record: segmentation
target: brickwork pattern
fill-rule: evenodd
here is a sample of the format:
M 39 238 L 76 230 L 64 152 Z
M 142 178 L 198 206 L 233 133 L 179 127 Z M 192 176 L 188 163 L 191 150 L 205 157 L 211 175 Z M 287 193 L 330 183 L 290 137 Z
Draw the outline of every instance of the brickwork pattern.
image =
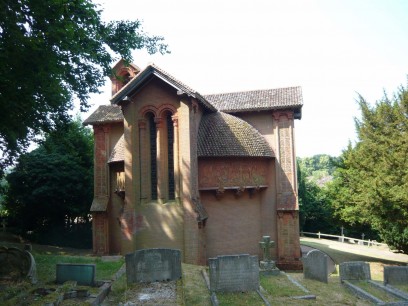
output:
M 292 269 L 296 270 L 301 269 L 302 265 L 300 259 L 299 222 L 298 206 L 297 203 L 296 170 L 294 149 L 293 123 L 294 119 L 292 111 L 280 111 L 274 113 L 275 127 L 277 131 L 277 146 L 279 153 L 277 164 L 277 229 L 278 262 L 277 266 L 282 269 Z
M 261 215 L 261 191 L 253 194 L 251 198 L 247 191 L 238 197 L 230 190 L 226 190 L 221 199 L 217 199 L 214 191 L 200 191 L 203 204 L 209 215 L 205 228 L 207 240 L 206 246 L 207 248 L 207 257 L 214 257 L 220 255 L 228 255 L 244 253 L 248 253 L 254 255 L 260 255 L 259 240 L 262 236 L 261 231 L 261 223 L 259 222 Z

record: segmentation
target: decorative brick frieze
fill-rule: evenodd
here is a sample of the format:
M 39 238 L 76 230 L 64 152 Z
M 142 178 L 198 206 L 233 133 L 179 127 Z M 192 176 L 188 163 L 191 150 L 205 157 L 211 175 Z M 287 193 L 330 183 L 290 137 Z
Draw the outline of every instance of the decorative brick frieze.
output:
M 223 158 L 200 159 L 198 165 L 198 181 L 200 190 L 207 189 L 214 189 L 214 187 L 221 189 L 228 187 L 241 187 L 237 189 L 240 189 L 249 187 L 252 188 L 267 185 L 267 176 L 268 160 L 264 159 L 236 158 L 227 159 Z
M 293 123 L 293 112 L 288 111 L 283 113 L 282 111 L 274 113 L 275 126 L 277 131 L 277 143 L 278 153 L 277 172 L 276 170 L 277 178 L 277 199 L 278 209 L 293 210 L 298 209 L 297 201 L 296 180 L 296 168 L 294 150 Z

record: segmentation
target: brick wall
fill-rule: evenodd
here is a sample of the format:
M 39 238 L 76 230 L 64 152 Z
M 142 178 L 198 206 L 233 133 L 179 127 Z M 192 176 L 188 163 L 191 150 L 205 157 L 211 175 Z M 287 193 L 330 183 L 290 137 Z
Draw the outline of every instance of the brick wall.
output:
M 277 192 L 277 229 L 278 237 L 277 241 L 278 247 L 278 267 L 285 269 L 301 269 L 302 265 L 300 259 L 299 222 L 298 212 L 297 189 L 296 164 L 294 145 L 294 119 L 292 111 L 278 111 L 273 114 L 276 139 L 277 157 L 276 170 Z
M 134 242 L 133 250 L 156 247 L 162 247 L 184 249 L 184 228 L 183 207 L 179 201 L 168 201 L 168 188 L 167 151 L 167 127 L 166 116 L 172 114 L 177 119 L 180 98 L 173 88 L 157 80 L 153 80 L 131 98 L 132 102 L 123 107 L 125 114 L 125 139 L 128 143 L 126 155 L 126 180 L 130 179 L 133 183 L 127 182 L 126 194 L 127 200 L 126 204 L 128 213 L 133 209 L 133 219 L 128 218 L 127 222 L 131 227 L 131 234 Z M 150 139 L 155 140 L 157 145 L 158 200 L 151 200 L 150 159 Z M 157 135 L 150 136 L 148 116 L 152 116 L 156 125 Z M 180 190 L 180 180 L 175 177 L 175 184 Z M 178 167 L 179 163 L 175 155 L 174 166 Z M 177 133 L 178 126 L 174 126 L 174 133 Z M 174 142 L 178 142 L 178 133 Z M 132 189 L 128 193 L 128 187 Z M 127 164 L 131 162 L 132 166 Z
M 107 162 L 109 150 L 109 125 L 103 126 L 94 126 L 94 170 L 94 198 L 108 198 L 109 194 L 108 187 L 109 182 L 108 179 L 108 169 Z M 109 254 L 108 221 L 108 216 L 106 211 L 91 211 L 93 219 L 92 218 L 93 226 L 92 224 L 93 234 L 93 252 L 96 254 Z
M 261 255 L 259 244 L 261 237 L 261 224 L 259 221 L 261 217 L 261 194 L 263 191 L 256 193 L 250 197 L 248 191 L 243 192 L 238 198 L 232 190 L 226 190 L 221 198 L 217 198 L 215 191 L 201 191 L 201 200 L 209 216 L 205 228 L 207 241 L 206 245 L 207 249 L 207 258 L 214 257 L 220 255 L 228 255 L 245 253 L 255 255 Z

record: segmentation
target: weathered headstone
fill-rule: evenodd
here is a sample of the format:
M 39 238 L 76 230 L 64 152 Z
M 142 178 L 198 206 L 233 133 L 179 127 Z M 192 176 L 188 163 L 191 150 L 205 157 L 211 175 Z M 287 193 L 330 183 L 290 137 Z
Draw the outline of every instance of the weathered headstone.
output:
M 323 282 L 328 283 L 328 256 L 322 252 L 318 250 L 312 250 L 307 253 L 307 255 L 302 259 L 303 263 L 303 270 L 304 278 L 309 279 L 317 280 Z
M 344 262 L 340 264 L 340 281 L 347 280 L 370 280 L 371 278 L 370 266 L 367 262 L 357 261 L 353 262 Z
M 36 269 L 36 265 L 35 261 L 33 257 L 29 252 L 12 247 L 9 248 L 5 247 L 0 247 L 0 279 L 21 280 L 25 278 L 29 278 L 32 283 L 37 283 Z
M 251 256 L 247 254 L 241 254 L 239 255 L 227 255 L 209 259 L 210 287 L 210 291 L 235 292 L 241 292 L 259 290 L 259 277 L 258 256 Z
M 144 249 L 125 255 L 127 281 L 128 283 L 141 282 L 148 282 L 163 281 L 176 280 L 181 278 L 181 251 L 175 249 L 156 248 L 152 249 Z
M 263 252 L 263 260 L 260 261 L 260 274 L 265 275 L 278 275 L 280 274 L 280 270 L 276 267 L 275 261 L 271 260 L 270 251 L 271 248 L 275 246 L 275 242 L 270 240 L 270 236 L 263 236 L 263 238 L 261 242 L 259 242 L 261 248 Z
M 96 264 L 87 264 L 65 263 L 60 263 L 56 265 L 56 283 L 61 284 L 67 281 L 76 281 L 79 285 L 90 286 L 94 286 L 95 284 Z
M 408 266 L 384 266 L 384 284 L 396 285 L 401 284 L 408 284 Z

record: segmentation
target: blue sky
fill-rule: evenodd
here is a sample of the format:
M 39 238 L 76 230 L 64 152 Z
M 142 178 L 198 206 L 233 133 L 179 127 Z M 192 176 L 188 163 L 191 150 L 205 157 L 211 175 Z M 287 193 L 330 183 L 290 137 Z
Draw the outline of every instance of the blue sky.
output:
M 164 36 L 172 54 L 150 56 L 144 51 L 135 51 L 133 62 L 142 68 L 152 61 L 202 94 L 296 86 L 302 86 L 304 103 L 302 119 L 295 122 L 297 155 L 303 157 L 318 154 L 339 155 L 349 141 L 355 141 L 354 117 L 359 115 L 356 100 L 360 94 L 372 103 L 381 98 L 385 89 L 390 95 L 402 84 L 407 84 L 408 64 L 408 0 L 353 0 L 300 1 L 249 0 L 245 1 L 199 0 L 192 1 L 184 0 L 98 0 L 104 10 L 103 16 L 106 20 L 119 19 L 138 19 L 143 21 L 143 28 L 148 33 Z M 110 84 L 108 81 L 103 94 L 93 97 L 91 102 L 96 106 L 109 103 Z

